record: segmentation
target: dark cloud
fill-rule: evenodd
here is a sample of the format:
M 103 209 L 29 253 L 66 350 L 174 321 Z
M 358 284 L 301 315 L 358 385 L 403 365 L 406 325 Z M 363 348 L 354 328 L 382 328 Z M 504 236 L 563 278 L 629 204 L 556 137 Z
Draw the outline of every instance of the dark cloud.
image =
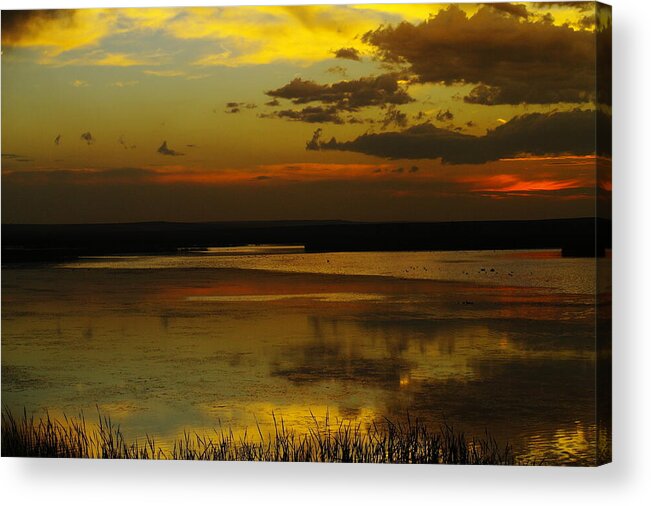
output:
M 578 23 L 581 28 L 586 29 L 591 29 L 595 26 L 596 22 L 596 18 L 594 13 L 587 15 L 580 18 Z
M 370 119 L 363 120 L 352 115 L 349 115 L 346 119 L 346 123 L 351 124 L 361 124 L 365 122 L 374 122 L 374 120 Z
M 273 100 L 266 102 L 265 105 L 268 106 L 272 107 L 276 107 L 280 105 L 280 101 L 276 99 L 273 99 Z
M 163 141 L 163 142 L 159 148 L 158 148 L 157 152 L 163 155 L 170 156 L 181 156 L 185 153 L 181 153 L 169 148 L 166 141 Z
M 382 129 L 385 129 L 392 125 L 403 128 L 407 126 L 408 119 L 406 114 L 397 109 L 397 107 L 391 104 L 388 108 L 383 119 L 381 120 Z
M 314 131 L 312 138 L 308 141 L 306 143 L 306 150 L 319 150 L 320 148 L 320 140 L 322 132 L 322 128 L 319 128 Z
M 396 26 L 381 27 L 364 35 L 362 40 L 374 46 L 383 61 L 406 64 L 420 82 L 450 84 L 467 83 L 477 85 L 464 100 L 468 102 L 488 105 L 499 104 L 586 102 L 594 99 L 595 33 L 583 30 L 575 30 L 568 26 L 556 26 L 543 21 L 533 21 L 511 16 L 505 16 L 494 8 L 483 7 L 470 18 L 458 7 L 453 5 L 420 24 L 402 23 Z
M 475 126 L 475 122 L 471 120 L 467 122 L 466 122 L 465 126 L 469 128 L 471 128 Z
M 436 115 L 435 117 L 437 121 L 441 122 L 445 122 L 450 121 L 454 119 L 454 114 L 452 113 L 448 110 L 442 111 L 444 110 L 439 110 Z
M 540 21 L 545 24 L 552 24 L 555 20 L 555 19 L 551 13 L 546 13 L 541 17 Z
M 333 52 L 336 58 L 347 59 L 356 61 L 360 61 L 360 54 L 358 50 L 352 47 L 347 48 L 341 48 Z
M 518 18 L 522 18 L 526 19 L 529 15 L 527 8 L 524 4 L 506 3 L 489 3 L 484 5 L 488 6 L 493 9 L 498 11 L 512 16 Z
M 594 214 L 594 186 L 584 191 L 593 197 L 580 200 L 555 199 L 552 207 L 548 199 L 507 199 L 496 201 L 482 197 L 479 192 L 469 192 L 466 184 L 443 182 L 424 186 L 420 173 L 382 176 L 390 170 L 371 175 L 372 168 L 369 164 L 368 177 L 316 180 L 309 178 L 280 184 L 244 179 L 241 184 L 207 184 L 200 178 L 183 185 L 168 179 L 159 170 L 151 169 L 140 174 L 126 171 L 121 175 L 116 171 L 109 175 L 101 171 L 70 170 L 67 175 L 55 170 L 30 170 L 31 164 L 17 164 L 14 170 L 5 169 L 2 175 L 2 212 L 4 221 L 29 223 L 95 221 L 214 221 L 317 219 L 323 218 L 365 221 L 448 221 L 452 219 L 508 219 L 516 214 L 524 219 L 556 218 Z M 392 192 L 402 190 L 414 192 L 407 206 L 404 199 L 387 197 Z M 38 195 L 38 205 L 34 205 L 34 195 Z M 406 168 L 412 163 L 399 163 Z M 420 171 L 426 172 L 424 164 Z
M 254 109 L 258 107 L 255 103 L 239 102 L 226 102 L 226 108 L 225 113 L 232 114 L 239 113 L 243 109 Z
M 148 181 L 155 173 L 147 169 L 133 168 L 117 168 L 113 169 L 106 169 L 86 171 L 82 171 L 71 169 L 54 169 L 45 171 L 41 170 L 25 171 L 15 172 L 9 175 L 12 182 L 18 182 L 31 185 L 40 183 L 50 185 L 55 184 L 70 184 L 75 185 L 80 184 L 99 183 L 97 184 L 107 183 L 109 184 L 122 181 L 132 181 L 136 183 L 142 183 Z
M 87 132 L 81 134 L 80 139 L 81 140 L 85 142 L 89 145 L 93 144 L 95 142 L 95 138 L 92 136 L 91 132 L 87 131 Z
M 339 115 L 339 110 L 334 106 L 329 106 L 325 107 L 319 106 L 309 106 L 302 109 L 296 110 L 289 109 L 260 114 L 259 117 L 264 118 L 278 118 L 311 123 L 326 123 L 343 124 L 344 120 Z
M 583 12 L 589 10 L 593 10 L 595 6 L 594 2 L 586 1 L 565 1 L 561 2 L 536 2 L 530 4 L 532 8 L 541 9 L 545 9 L 558 7 L 562 7 L 567 8 L 571 7 Z
M 118 139 L 118 143 L 125 149 L 135 149 L 136 147 L 136 145 L 128 143 L 125 139 L 123 135 L 121 135 Z
M 60 145 L 62 138 L 61 134 L 58 134 L 54 140 L 54 144 L 58 146 L 59 145 Z
M 325 71 L 332 74 L 338 74 L 344 77 L 347 77 L 347 69 L 344 67 L 339 65 L 335 65 L 337 66 L 330 67 Z
M 262 175 L 254 177 L 254 180 L 267 180 L 271 179 L 271 176 Z
M 586 155 L 595 153 L 595 135 L 597 116 L 602 123 L 603 131 L 598 154 L 610 155 L 609 130 L 610 118 L 599 112 L 575 110 L 569 112 L 535 113 L 518 116 L 482 136 L 473 136 L 439 128 L 429 123 L 419 125 L 397 132 L 362 135 L 351 141 L 340 142 L 333 138 L 327 142 L 320 141 L 321 132 L 317 131 L 307 144 L 306 149 L 334 150 L 358 152 L 391 159 L 441 159 L 444 164 L 484 163 L 489 161 L 526 154 L 542 156 L 567 154 Z
M 29 158 L 28 156 L 18 154 L 10 153 L 2 153 L 2 158 L 8 161 L 19 162 L 24 163 L 29 162 L 33 162 L 34 160 L 33 158 Z
M 409 170 L 410 173 L 415 173 L 419 171 L 419 167 L 415 166 L 411 166 L 411 168 Z
M 75 10 L 71 10 L 50 9 L 48 10 L 3 10 L 1 18 L 2 35 L 1 39 L 3 45 L 11 45 L 40 32 L 46 24 L 55 21 L 61 21 L 68 24 L 72 24 L 74 20 Z
M 363 77 L 357 80 L 341 81 L 331 84 L 319 84 L 314 81 L 296 78 L 286 85 L 275 90 L 270 90 L 265 93 L 272 97 L 291 100 L 295 104 L 303 104 L 311 102 L 321 102 L 325 104 L 331 104 L 342 110 L 355 111 L 362 107 L 379 106 L 391 104 L 400 105 L 414 101 L 399 84 L 400 74 L 390 73 L 374 77 Z

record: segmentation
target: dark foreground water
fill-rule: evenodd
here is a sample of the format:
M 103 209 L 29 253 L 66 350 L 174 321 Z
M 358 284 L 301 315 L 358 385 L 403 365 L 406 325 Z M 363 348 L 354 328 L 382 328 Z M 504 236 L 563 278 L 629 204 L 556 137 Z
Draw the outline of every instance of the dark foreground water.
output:
M 59 266 L 2 268 L 2 402 L 13 411 L 75 415 L 81 410 L 92 420 L 97 407 L 120 424 L 128 439 L 150 434 L 163 443 L 185 431 L 207 432 L 220 424 L 240 431 L 259 423 L 264 431 L 271 430 L 271 412 L 298 430 L 307 426 L 311 415 L 369 421 L 385 416 L 395 420 L 411 415 L 435 424 L 445 420 L 470 435 L 488 432 L 503 443 L 509 441 L 522 461 L 534 458 L 560 464 L 594 464 L 597 434 L 595 408 L 595 259 L 564 259 L 556 252 L 352 253 L 306 254 L 298 248 L 255 248 L 215 249 L 204 253 L 147 257 L 96 258 Z

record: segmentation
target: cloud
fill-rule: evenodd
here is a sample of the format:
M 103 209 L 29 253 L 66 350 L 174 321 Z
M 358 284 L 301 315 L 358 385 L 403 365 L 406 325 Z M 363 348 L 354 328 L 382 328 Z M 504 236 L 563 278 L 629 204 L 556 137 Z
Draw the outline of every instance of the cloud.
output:
M 344 47 L 346 48 L 341 48 L 333 52 L 336 58 L 347 59 L 355 61 L 361 61 L 359 50 L 353 47 Z
M 90 84 L 86 81 L 82 80 L 75 80 L 71 82 L 71 85 L 77 88 L 90 86 L 88 85 Z
M 487 105 L 532 103 L 587 102 L 594 99 L 595 37 L 593 32 L 537 21 L 524 20 L 520 17 L 506 16 L 494 8 L 482 7 L 470 17 L 458 6 L 452 5 L 420 24 L 403 22 L 396 26 L 384 26 L 364 34 L 363 40 L 376 48 L 379 57 L 386 62 L 406 65 L 421 83 L 441 83 L 447 85 L 463 83 L 477 85 L 465 98 L 466 102 Z
M 441 159 L 444 164 L 474 164 L 523 155 L 560 155 L 565 154 L 586 155 L 595 153 L 596 145 L 595 136 L 597 115 L 603 123 L 603 139 L 599 146 L 599 155 L 610 155 L 609 132 L 610 118 L 599 112 L 576 110 L 570 112 L 535 113 L 518 116 L 481 136 L 473 136 L 439 128 L 427 123 L 408 128 L 402 131 L 362 135 L 351 141 L 340 142 L 333 138 L 326 142 L 321 141 L 321 132 L 317 131 L 306 145 L 306 149 L 333 150 L 357 152 L 392 159 Z
M 596 17 L 594 13 L 592 13 L 587 15 L 583 16 L 579 19 L 578 24 L 581 28 L 586 29 L 590 29 L 594 27 L 596 23 Z
M 413 119 L 415 119 L 417 121 L 423 122 L 426 120 L 427 116 L 427 114 L 423 111 L 418 111 L 418 113 L 414 115 L 413 114 Z
M 2 11 L 2 40 L 3 50 L 10 50 L 14 47 L 36 48 L 40 54 L 38 63 L 52 65 L 95 65 L 112 66 L 157 65 L 161 63 L 161 55 L 140 55 L 120 53 L 110 53 L 100 49 L 80 54 L 78 50 L 85 48 L 96 48 L 106 39 L 112 36 L 130 34 L 138 34 L 155 29 L 163 29 L 169 25 L 170 19 L 182 14 L 179 9 L 122 9 L 88 8 L 89 9 L 10 11 Z
M 274 62 L 290 62 L 303 65 L 332 58 L 334 47 L 353 55 L 368 51 L 364 41 L 358 36 L 382 25 L 394 24 L 406 19 L 416 23 L 441 10 L 441 5 L 374 5 L 357 5 L 262 6 L 201 8 L 93 9 L 24 11 L 4 11 L 2 18 L 2 35 L 3 51 L 16 46 L 36 48 L 52 63 L 57 62 L 59 55 L 76 49 L 97 47 L 107 41 L 121 43 L 124 37 L 154 34 L 166 44 L 172 43 L 178 47 L 181 41 L 189 41 L 189 45 L 196 48 L 192 40 L 207 41 L 204 51 L 187 53 L 196 55 L 191 64 L 200 65 L 236 66 L 266 64 Z M 523 20 L 526 10 L 522 4 L 502 3 L 483 8 L 504 19 Z M 111 57 L 100 64 L 108 65 L 112 60 L 123 65 L 135 61 L 143 61 L 140 54 L 131 54 L 128 60 Z M 540 9 L 539 5 L 527 3 L 528 9 L 535 13 L 527 19 L 539 18 Z M 579 9 L 589 8 L 592 3 L 572 3 L 554 4 L 559 6 L 575 5 Z M 78 64 L 96 65 L 101 60 L 84 58 Z M 462 7 L 469 12 L 474 12 L 479 7 L 475 4 Z M 151 66 L 161 63 L 145 59 Z M 573 20 L 574 13 L 570 11 L 568 15 Z
M 7 163 L 12 162 L 18 162 L 23 163 L 32 162 L 35 160 L 34 159 L 27 156 L 18 154 L 10 153 L 3 153 L 1 157 L 7 161 Z M 4 172 L 3 174 L 3 178 L 5 176 Z
M 325 71 L 329 73 L 341 75 L 343 77 L 347 77 L 347 69 L 341 65 L 337 65 L 335 66 L 330 67 Z
M 518 18 L 523 18 L 525 19 L 529 17 L 529 13 L 527 9 L 526 5 L 522 4 L 508 3 L 489 3 L 484 5 L 488 6 L 493 9 L 498 11 L 512 16 Z
M 306 150 L 318 150 L 320 149 L 321 141 L 320 141 L 322 133 L 322 130 L 323 129 L 319 128 L 314 131 L 312 138 L 306 142 Z
M 239 113 L 243 109 L 254 109 L 258 107 L 255 103 L 237 102 L 226 102 L 226 108 L 225 113 L 232 114 Z
M 167 70 L 143 70 L 144 74 L 150 75 L 158 77 L 178 77 L 185 76 L 186 72 L 178 70 L 169 69 Z
M 125 149 L 135 149 L 136 147 L 136 145 L 128 143 L 125 139 L 123 135 L 121 135 L 118 139 L 118 143 Z
M 280 106 L 280 101 L 274 98 L 274 99 L 265 103 L 266 106 L 275 107 Z
M 325 104 L 335 104 L 339 110 L 355 111 L 362 107 L 377 106 L 392 104 L 399 105 L 414 101 L 401 86 L 399 74 L 390 73 L 378 76 L 364 77 L 354 80 L 341 81 L 330 84 L 319 84 L 314 81 L 296 78 L 286 85 L 280 88 L 266 92 L 270 97 L 287 99 L 296 104 L 303 104 L 311 102 L 321 102 Z
M 387 110 L 384 117 L 381 122 L 382 129 L 385 129 L 392 125 L 403 128 L 406 127 L 408 121 L 407 119 L 407 115 L 399 110 L 394 105 L 390 105 Z
M 525 159 L 491 162 L 485 165 L 467 166 L 442 166 L 436 162 L 415 163 L 422 169 L 413 174 L 407 172 L 411 163 L 386 161 L 365 163 L 291 163 L 257 166 L 243 171 L 241 167 L 189 167 L 176 164 L 144 169 L 96 169 L 84 168 L 62 171 L 54 167 L 32 169 L 30 164 L 14 162 L 3 168 L 2 180 L 6 207 L 11 213 L 3 217 L 8 221 L 39 222 L 48 221 L 69 222 L 81 217 L 90 221 L 207 220 L 253 220 L 270 215 L 276 219 L 321 219 L 324 213 L 331 218 L 367 221 L 403 220 L 408 221 L 449 220 L 452 209 L 456 219 L 504 219 L 504 210 L 494 209 L 497 196 L 504 205 L 513 195 L 507 191 L 493 192 L 486 198 L 487 189 L 503 190 L 496 179 L 478 180 L 483 176 L 510 174 L 541 188 L 543 181 L 584 179 L 583 188 L 527 193 L 520 189 L 509 209 L 524 213 L 524 218 L 561 217 L 570 215 L 587 215 L 594 210 L 595 158 L 575 159 L 580 165 L 555 166 L 558 159 Z M 411 194 L 407 202 L 391 202 L 398 192 Z M 266 181 L 253 180 L 261 174 L 273 177 Z M 399 165 L 406 169 L 402 174 L 390 172 Z M 206 218 L 206 201 L 214 204 Z M 178 215 L 179 211 L 185 211 L 192 206 L 193 213 Z M 39 194 L 39 206 L 34 206 L 34 194 Z M 473 177 L 478 181 L 455 181 Z M 569 198 L 585 195 L 585 200 Z M 177 205 L 170 206 L 171 195 Z
M 573 8 L 578 10 L 582 12 L 593 9 L 595 7 L 593 2 L 585 1 L 564 1 L 560 2 L 539 2 L 531 3 L 531 7 L 538 9 L 545 9 L 559 7 Z
M 278 183 L 294 183 L 298 182 L 371 180 L 372 170 L 384 168 L 388 176 L 390 164 L 300 163 L 280 164 L 261 165 L 245 170 L 238 168 L 225 168 L 218 170 L 201 168 L 193 169 L 177 165 L 154 168 L 122 168 L 100 169 L 94 168 L 72 169 L 42 169 L 26 171 L 23 169 L 5 170 L 2 175 L 12 182 L 20 182 L 32 184 L 49 184 L 64 183 L 76 185 L 131 184 L 142 184 L 147 183 L 161 185 L 188 184 L 226 186 L 248 185 L 254 181 L 272 180 Z M 28 159 L 20 155 L 15 155 L 11 160 Z
M 63 53 L 75 49 L 97 46 L 106 40 L 131 35 L 139 36 L 153 33 L 169 42 L 200 40 L 213 43 L 205 46 L 208 51 L 198 53 L 193 64 L 235 66 L 287 61 L 305 64 L 332 58 L 332 48 L 346 46 L 362 49 L 363 44 L 356 36 L 374 28 L 389 20 L 399 19 L 397 14 L 348 6 L 315 6 L 264 6 L 197 8 L 148 8 L 21 11 L 4 11 L 2 17 L 2 37 L 3 51 L 15 46 L 37 48 L 52 61 Z
M 442 111 L 444 110 L 439 110 L 436 115 L 435 119 L 440 122 L 445 122 L 450 121 L 454 119 L 454 114 L 452 113 L 448 110 Z
M 185 154 L 176 151 L 172 149 L 168 148 L 167 143 L 168 142 L 164 141 L 163 142 L 159 148 L 158 148 L 157 152 L 163 155 L 170 156 L 182 156 Z
M 203 9 L 189 9 L 166 25 L 163 30 L 179 39 L 199 39 L 216 41 L 215 47 L 220 49 L 199 56 L 193 63 L 197 65 L 208 65 L 233 66 L 265 64 L 276 62 L 293 62 L 301 65 L 332 58 L 334 48 L 342 47 L 346 48 L 363 49 L 363 42 L 356 36 L 391 20 L 400 19 L 398 15 L 364 9 L 360 9 L 355 6 L 310 5 L 306 6 L 273 6 Z
M 92 135 L 90 131 L 81 134 L 80 139 L 85 142 L 89 145 L 93 144 L 95 142 L 95 138 Z
M 23 47 L 50 47 L 52 51 L 56 53 L 96 43 L 109 32 L 109 27 L 105 21 L 113 15 L 102 10 L 93 9 L 73 10 L 49 9 L 51 10 L 2 10 L 2 42 L 3 48 L 16 46 Z
M 139 81 L 135 80 L 131 80 L 133 81 L 117 81 L 110 84 L 110 86 L 120 88 L 130 87 L 139 84 Z
M 151 54 L 120 53 L 114 52 L 108 52 L 102 49 L 98 49 L 79 54 L 78 52 L 70 53 L 61 53 L 45 51 L 38 61 L 38 63 L 55 67 L 76 66 L 99 66 L 118 67 L 151 66 L 160 65 L 163 57 L 158 51 Z
M 282 118 L 294 121 L 300 121 L 310 123 L 326 123 L 343 124 L 344 120 L 339 115 L 338 109 L 334 106 L 309 106 L 299 110 L 281 110 L 266 114 L 260 114 L 259 117 L 264 118 Z
M 62 138 L 61 134 L 58 134 L 54 140 L 54 144 L 58 146 L 60 145 Z
M 544 179 L 537 178 L 531 179 L 527 179 L 521 176 L 510 174 L 495 174 L 497 175 L 478 177 L 474 176 L 457 178 L 457 182 L 464 183 L 469 185 L 469 191 L 487 193 L 510 193 L 539 192 L 560 191 L 585 187 L 586 183 L 581 178 L 567 179 L 563 180 L 555 179 Z

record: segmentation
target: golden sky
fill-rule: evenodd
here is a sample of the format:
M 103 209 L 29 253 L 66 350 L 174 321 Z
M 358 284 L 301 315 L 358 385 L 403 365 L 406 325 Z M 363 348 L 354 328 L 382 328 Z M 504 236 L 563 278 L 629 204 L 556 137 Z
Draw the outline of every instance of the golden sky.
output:
M 349 5 L 63 10 L 2 12 L 2 222 L 196 221 L 274 219 L 427 220 L 544 218 L 593 215 L 597 154 L 609 157 L 609 147 L 595 151 L 594 134 L 597 108 L 607 121 L 610 113 L 609 88 L 596 87 L 596 35 L 610 32 L 610 13 L 591 2 L 546 3 Z M 602 190 L 609 188 L 609 170 L 603 170 Z

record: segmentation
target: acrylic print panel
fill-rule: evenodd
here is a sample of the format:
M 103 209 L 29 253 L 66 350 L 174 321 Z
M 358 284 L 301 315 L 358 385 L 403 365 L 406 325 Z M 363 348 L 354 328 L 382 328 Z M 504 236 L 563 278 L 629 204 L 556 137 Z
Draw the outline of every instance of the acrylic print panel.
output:
M 2 11 L 2 456 L 481 464 L 596 465 L 610 461 L 611 10 L 596 2 L 519 3 L 352 5 Z

